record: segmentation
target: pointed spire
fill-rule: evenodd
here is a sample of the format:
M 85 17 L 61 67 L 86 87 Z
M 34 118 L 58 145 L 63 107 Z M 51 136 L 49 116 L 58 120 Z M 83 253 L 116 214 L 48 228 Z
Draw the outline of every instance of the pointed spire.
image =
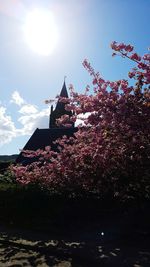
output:
M 56 120 L 60 118 L 61 116 L 66 114 L 67 115 L 71 116 L 72 114 L 72 112 L 71 111 L 67 111 L 65 108 L 65 106 L 66 104 L 58 100 L 58 102 L 57 103 L 54 111 L 52 107 L 51 106 L 51 111 L 49 123 L 49 128 L 56 128 L 58 127 L 56 123 Z M 64 77 L 64 83 L 61 91 L 59 96 L 62 97 L 68 98 L 68 94 L 65 82 L 65 78 L 67 77 Z M 74 123 L 71 123 L 72 127 L 74 127 Z
M 62 89 L 60 93 L 60 97 L 67 97 L 68 99 L 68 94 L 65 81 L 66 75 L 64 78 L 64 83 Z
M 68 94 L 65 81 L 64 79 L 64 83 L 61 91 L 59 96 L 62 97 L 68 98 Z M 63 103 L 58 100 L 58 102 L 57 102 L 55 110 L 60 110 L 62 113 L 62 110 L 65 110 L 65 104 Z

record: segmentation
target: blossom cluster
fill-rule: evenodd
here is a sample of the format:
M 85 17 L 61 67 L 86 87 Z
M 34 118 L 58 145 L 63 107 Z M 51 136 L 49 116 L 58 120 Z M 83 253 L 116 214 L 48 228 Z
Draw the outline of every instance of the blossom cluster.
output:
M 131 60 L 135 61 L 137 64 L 137 66 L 129 72 L 129 78 L 133 78 L 133 77 L 139 80 L 144 84 L 149 84 L 150 82 L 150 54 L 146 54 L 143 56 L 138 55 L 135 51 L 134 53 L 134 47 L 129 44 L 130 45 L 127 45 L 123 43 L 120 44 L 115 41 L 113 43 L 112 41 L 111 48 L 115 51 L 112 55 L 114 56 L 120 54 L 121 56 L 129 58 Z
M 150 194 L 150 181 L 149 177 L 150 165 L 150 93 L 149 88 L 143 88 L 144 83 L 148 86 L 150 82 L 149 76 L 150 70 L 150 56 L 147 54 L 142 57 L 135 53 L 133 46 L 113 42 L 111 46 L 115 53 L 119 53 L 124 57 L 129 58 L 137 64 L 134 74 L 131 71 L 129 77 L 134 77 L 137 81 L 135 86 L 130 86 L 129 81 L 125 79 L 116 81 L 105 81 L 98 72 L 95 71 L 87 60 L 84 60 L 83 65 L 88 71 L 92 78 L 93 86 L 93 94 L 89 93 L 89 86 L 84 94 L 79 94 L 74 91 L 73 86 L 70 87 L 71 93 L 71 97 L 65 101 L 65 99 L 61 100 L 66 103 L 66 110 L 73 111 L 72 121 L 74 122 L 78 119 L 79 115 L 88 114 L 87 116 L 82 116 L 83 124 L 78 126 L 78 130 L 75 134 L 75 138 L 72 137 L 68 139 L 66 136 L 56 141 L 60 153 L 52 151 L 50 147 L 46 147 L 44 151 L 40 150 L 36 151 L 23 151 L 27 157 L 36 157 L 39 159 L 26 166 L 18 166 L 12 167 L 18 181 L 24 184 L 31 183 L 39 183 L 54 189 L 78 191 L 82 190 L 90 192 L 97 192 L 102 196 L 109 193 L 113 196 L 124 197 L 132 197 L 136 194 Z M 68 116 L 63 116 L 57 123 L 68 123 Z

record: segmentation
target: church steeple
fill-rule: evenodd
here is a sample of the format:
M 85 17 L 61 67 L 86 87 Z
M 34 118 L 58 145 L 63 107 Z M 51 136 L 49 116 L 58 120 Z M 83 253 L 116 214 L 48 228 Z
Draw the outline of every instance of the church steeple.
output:
M 49 123 L 49 128 L 58 128 L 58 125 L 56 124 L 56 120 L 60 118 L 61 116 L 66 114 L 67 115 L 72 116 L 72 112 L 70 111 L 66 111 L 65 107 L 65 103 L 63 103 L 58 100 L 58 102 L 57 102 L 55 110 L 53 110 L 53 106 L 51 106 L 51 111 Z M 60 93 L 60 97 L 63 97 L 68 98 L 68 94 L 65 82 L 65 79 L 64 82 L 62 89 Z M 71 122 L 72 126 L 73 128 L 74 126 L 73 122 L 72 124 Z
M 68 99 L 68 94 L 65 81 L 64 79 L 64 83 L 62 89 L 60 93 L 60 97 L 67 97 Z
M 59 96 L 62 97 L 68 98 L 68 94 L 65 82 L 65 80 L 61 91 Z M 61 112 L 64 108 L 65 110 L 65 104 L 59 101 L 58 101 L 56 105 L 55 111 L 56 110 L 61 110 Z

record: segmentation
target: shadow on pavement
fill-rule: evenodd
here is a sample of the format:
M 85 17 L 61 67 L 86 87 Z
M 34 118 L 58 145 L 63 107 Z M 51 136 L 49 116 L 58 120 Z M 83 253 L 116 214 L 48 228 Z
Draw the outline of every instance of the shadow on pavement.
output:
M 150 267 L 150 235 L 143 233 L 118 234 L 117 231 L 112 233 L 106 231 L 102 232 L 102 228 L 100 229 L 98 225 L 93 225 L 94 228 L 83 228 L 76 230 L 78 231 L 73 230 L 67 233 L 67 228 L 64 236 L 53 232 L 47 233 L 25 230 L 19 230 L 3 227 L 1 227 L 0 244 L 0 267 L 19 266 L 29 266 L 44 267 L 48 266 L 61 267 L 98 267 L 102 266 L 115 267 Z

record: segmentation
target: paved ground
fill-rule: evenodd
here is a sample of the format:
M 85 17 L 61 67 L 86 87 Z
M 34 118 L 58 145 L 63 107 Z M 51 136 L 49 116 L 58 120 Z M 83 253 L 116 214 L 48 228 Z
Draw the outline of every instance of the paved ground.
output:
M 0 226 L 0 267 L 18 267 L 22 266 L 31 267 L 29 266 L 38 267 L 45 267 L 49 266 L 56 267 L 120 267 L 150 267 L 150 237 L 147 232 L 138 231 L 140 232 L 132 231 L 126 233 L 117 228 L 108 229 L 108 225 L 104 226 L 97 224 L 88 226 L 67 229 L 67 228 L 62 231 L 57 232 L 56 227 L 54 233 L 52 228 L 49 232 L 23 230 L 18 228 Z

